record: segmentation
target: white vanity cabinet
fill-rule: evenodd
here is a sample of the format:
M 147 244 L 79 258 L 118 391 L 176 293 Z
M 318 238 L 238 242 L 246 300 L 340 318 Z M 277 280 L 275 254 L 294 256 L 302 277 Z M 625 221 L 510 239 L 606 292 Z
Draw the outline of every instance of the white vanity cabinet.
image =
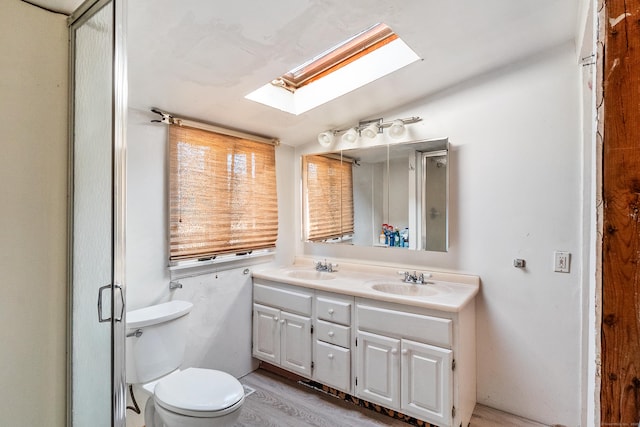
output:
M 303 288 L 267 281 L 254 281 L 253 328 L 253 356 L 259 359 L 281 367 L 305 377 L 311 378 L 312 347 L 311 338 L 311 323 L 313 291 Z
M 351 326 L 354 297 L 317 291 L 314 298 L 315 306 L 314 327 L 314 360 L 313 379 L 321 383 L 345 392 L 351 393 L 352 330 Z
M 377 294 L 354 287 L 350 295 L 331 291 L 326 284 L 322 289 L 282 283 L 264 273 L 264 277 L 254 277 L 253 330 L 253 356 L 259 359 L 322 384 L 415 418 L 442 427 L 468 426 L 476 401 L 476 376 L 475 303 L 471 297 L 451 310 L 446 306 L 427 305 L 416 299 L 403 302 L 384 300 Z M 442 285 L 446 292 L 464 292 L 453 285 Z
M 356 319 L 356 354 L 355 363 L 357 367 L 355 394 L 361 398 L 439 426 L 452 426 L 460 420 L 468 420 L 475 404 L 475 340 L 472 333 L 475 328 L 473 305 L 461 317 L 456 313 L 444 313 L 413 307 L 364 299 L 356 299 L 355 315 Z M 456 416 L 457 406 L 463 411 Z M 461 319 L 465 322 L 461 329 Z M 459 369 L 462 375 L 456 375 Z

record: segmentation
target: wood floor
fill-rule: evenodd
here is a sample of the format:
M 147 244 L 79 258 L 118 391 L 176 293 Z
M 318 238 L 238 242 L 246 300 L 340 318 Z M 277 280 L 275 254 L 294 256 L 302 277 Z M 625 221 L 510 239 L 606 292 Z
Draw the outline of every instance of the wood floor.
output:
M 256 390 L 246 398 L 240 418 L 234 427 L 298 427 L 307 426 L 328 427 L 409 426 L 405 422 L 368 410 L 338 399 L 263 370 L 257 370 L 242 378 L 241 383 Z M 472 427 L 494 427 L 498 426 L 519 427 L 544 427 L 544 425 L 533 422 L 477 404 L 470 425 Z
M 518 427 L 548 427 L 545 425 L 522 418 L 481 405 L 476 405 L 470 423 L 471 427 L 493 427 L 497 426 Z

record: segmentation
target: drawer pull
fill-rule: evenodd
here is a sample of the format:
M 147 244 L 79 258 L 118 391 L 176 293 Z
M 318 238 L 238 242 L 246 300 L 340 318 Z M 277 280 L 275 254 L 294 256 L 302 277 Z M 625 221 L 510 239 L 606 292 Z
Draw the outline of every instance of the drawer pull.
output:
M 334 310 L 335 309 L 331 308 L 329 310 L 328 308 L 328 312 L 330 315 L 334 314 Z
M 329 353 L 328 356 L 328 358 L 332 360 L 333 358 L 334 360 L 334 355 L 331 353 Z
M 326 334 L 330 337 L 332 337 L 336 334 L 332 331 L 330 331 Z
M 393 355 L 397 354 L 397 349 L 393 348 L 392 350 L 391 348 L 391 354 Z
M 404 349 L 400 352 L 404 355 L 407 355 L 408 354 L 408 350 L 407 349 Z

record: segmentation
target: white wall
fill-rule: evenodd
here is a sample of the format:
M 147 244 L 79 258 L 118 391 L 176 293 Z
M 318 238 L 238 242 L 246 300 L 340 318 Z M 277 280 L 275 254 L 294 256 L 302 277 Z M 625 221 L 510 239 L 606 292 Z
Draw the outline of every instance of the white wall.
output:
M 580 67 L 576 62 L 572 43 L 520 63 L 479 77 L 398 110 L 380 113 L 386 119 L 419 115 L 425 120 L 409 127 L 412 139 L 449 137 L 451 177 L 450 249 L 448 253 L 420 252 L 374 248 L 360 248 L 303 243 L 297 233 L 297 252 L 309 256 L 338 257 L 381 263 L 397 263 L 467 272 L 481 276 L 481 291 L 477 299 L 477 332 L 478 402 L 548 424 L 580 425 L 581 419 L 581 369 L 582 308 L 581 291 L 582 209 L 580 96 Z M 571 273 L 567 274 L 552 272 L 554 250 L 566 250 L 572 253 Z M 311 143 L 297 149 L 297 154 L 318 151 L 318 144 Z M 528 264 L 525 270 L 512 267 L 513 258 L 524 258 Z
M 0 183 L 3 202 L 0 217 L 0 263 L 2 296 L 0 303 L 0 424 L 8 426 L 65 426 L 66 407 L 66 273 L 67 251 L 66 240 L 67 116 L 67 89 L 68 33 L 64 16 L 49 13 L 17 0 L 3 0 L 0 4 L 0 122 L 4 133 L 0 161 Z

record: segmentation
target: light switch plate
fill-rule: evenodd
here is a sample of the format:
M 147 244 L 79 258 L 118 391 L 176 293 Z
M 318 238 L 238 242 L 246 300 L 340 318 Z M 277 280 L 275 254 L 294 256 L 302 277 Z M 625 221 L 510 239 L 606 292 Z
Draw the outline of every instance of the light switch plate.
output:
M 554 251 L 554 272 L 570 273 L 570 252 L 564 251 Z

